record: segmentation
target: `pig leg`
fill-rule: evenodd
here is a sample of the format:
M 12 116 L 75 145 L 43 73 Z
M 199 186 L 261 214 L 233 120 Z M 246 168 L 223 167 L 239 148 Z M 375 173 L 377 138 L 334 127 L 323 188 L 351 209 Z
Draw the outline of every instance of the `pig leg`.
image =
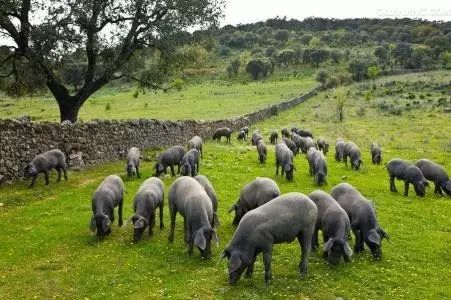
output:
M 136 166 L 136 170 L 137 178 L 141 178 L 139 171 L 139 166 Z
M 266 287 L 269 287 L 269 284 L 272 277 L 271 267 L 272 253 L 272 245 L 270 245 L 269 248 L 264 250 L 263 253 L 263 260 L 265 272 L 265 275 L 264 275 Z
M 319 247 L 318 239 L 318 235 L 319 229 L 317 228 L 316 227 L 312 237 L 312 250 L 315 251 L 317 247 Z
M 37 175 L 33 176 L 31 183 L 29 187 L 30 188 L 32 188 L 34 185 L 36 181 L 37 177 Z
M 409 184 L 410 183 L 406 180 L 405 182 L 404 180 L 404 184 L 405 190 L 404 188 L 405 192 L 404 190 L 404 196 L 408 196 Z
M 168 241 L 171 243 L 173 243 L 174 237 L 175 224 L 176 216 L 176 210 L 174 206 L 170 204 L 169 206 L 170 214 L 170 222 L 171 220 L 170 229 L 170 233 L 168 237 Z
M 118 217 L 119 219 L 118 221 L 120 228 L 123 224 L 123 218 L 122 214 L 123 208 L 123 199 L 124 198 L 120 199 L 118 206 Z
M 244 276 L 246 278 L 251 278 L 253 273 L 254 264 L 256 259 L 256 256 L 254 256 L 254 257 L 251 264 L 248 267 Z
M 279 173 L 279 164 L 277 160 L 276 162 L 276 175 L 280 174 Z
M 172 177 L 176 177 L 175 176 L 174 166 L 172 165 L 170 165 L 171 173 Z
M 62 181 L 61 180 L 61 175 L 62 171 L 61 168 L 57 167 L 56 170 L 58 174 L 57 181 L 58 182 Z
M 62 168 L 63 172 L 65 181 L 69 180 L 68 179 L 66 169 L 65 167 Z
M 160 226 L 160 230 L 164 228 L 163 215 L 163 202 L 162 202 L 159 207 L 159 214 Z
M 390 176 L 390 191 L 393 192 L 397 192 L 397 190 L 394 182 L 395 176 L 391 175 Z
M 153 229 L 155 225 L 155 213 L 152 213 L 152 214 L 148 222 L 149 230 L 149 236 L 152 236 L 153 234 Z
M 434 184 L 435 188 L 434 193 L 437 193 L 441 196 L 443 196 L 443 194 L 439 183 L 437 182 L 439 181 L 435 181 Z
M 187 222 L 185 217 L 184 222 L 184 230 L 185 238 L 184 236 L 185 241 L 188 245 L 188 254 L 191 256 L 193 252 L 194 242 L 194 238 L 191 232 L 191 227 Z
M 301 260 L 299 264 L 299 268 L 301 275 L 306 276 L 308 271 L 308 260 L 312 245 L 312 236 L 314 232 L 314 226 L 304 228 L 298 236 L 298 240 L 300 244 L 301 248 Z
M 49 185 L 49 172 L 48 171 L 44 171 L 45 179 L 45 180 L 46 183 L 44 184 Z

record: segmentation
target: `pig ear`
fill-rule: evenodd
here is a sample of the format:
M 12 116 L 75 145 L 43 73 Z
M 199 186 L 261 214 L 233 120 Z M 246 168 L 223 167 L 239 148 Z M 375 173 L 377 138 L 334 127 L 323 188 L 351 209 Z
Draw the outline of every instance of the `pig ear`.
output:
M 195 235 L 194 241 L 194 245 L 195 245 L 201 249 L 201 250 L 205 250 L 206 246 L 206 240 L 204 235 L 203 230 L 198 230 Z
M 343 245 L 343 249 L 344 253 L 347 257 L 351 257 L 353 253 L 352 249 L 350 247 L 348 242 L 345 242 Z
M 108 217 L 105 217 L 102 221 L 102 228 L 104 232 L 107 232 L 109 228 L 109 227 L 111 224 L 111 222 Z
M 333 245 L 333 241 L 334 242 L 332 238 L 330 238 L 324 245 L 324 252 L 329 252 L 331 249 Z
M 239 254 L 236 253 L 230 257 L 229 264 L 229 273 L 235 272 L 235 271 L 239 269 L 242 263 L 241 258 Z
M 90 223 L 90 228 L 92 232 L 96 232 L 96 222 L 94 217 L 92 217 Z
M 228 249 L 227 248 L 225 249 L 224 250 L 221 255 L 220 260 L 221 261 L 225 258 L 230 258 L 230 253 Z
M 390 237 L 388 233 L 386 232 L 381 228 L 380 227 L 379 232 L 381 237 L 387 239 L 387 241 L 390 241 Z
M 381 243 L 381 239 L 380 235 L 376 232 L 377 231 L 373 229 L 373 230 L 370 231 L 368 238 L 369 241 L 378 245 L 382 244 Z
M 134 228 L 139 229 L 139 228 L 143 228 L 145 225 L 145 221 L 143 217 L 136 217 L 134 220 Z

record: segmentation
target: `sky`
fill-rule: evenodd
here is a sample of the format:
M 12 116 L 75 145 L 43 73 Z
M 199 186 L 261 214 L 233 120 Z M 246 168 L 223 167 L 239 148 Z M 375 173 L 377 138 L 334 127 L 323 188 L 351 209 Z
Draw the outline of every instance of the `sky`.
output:
M 451 1 L 439 0 L 417 1 L 383 0 L 371 1 L 345 0 L 341 1 L 333 0 L 319 0 L 313 1 L 291 0 L 226 0 L 225 16 L 220 25 L 233 24 L 231 25 L 250 23 L 264 20 L 278 16 L 283 17 L 301 19 L 312 16 L 316 17 L 333 18 L 359 18 L 363 17 L 372 18 L 400 18 L 404 17 L 436 20 L 451 21 Z
M 345 0 L 341 1 L 333 0 L 315 0 L 311 1 L 293 0 L 226 0 L 226 7 L 224 13 L 224 17 L 221 22 L 222 26 L 229 24 L 235 25 L 263 21 L 269 18 L 282 17 L 301 19 L 312 16 L 316 17 L 333 18 L 401 18 L 406 17 L 433 20 L 451 21 L 451 1 L 441 0 L 414 0 L 408 1 L 402 0 L 383 0 L 371 1 Z M 0 45 L 11 44 L 11 42 L 1 37 L 0 38 Z

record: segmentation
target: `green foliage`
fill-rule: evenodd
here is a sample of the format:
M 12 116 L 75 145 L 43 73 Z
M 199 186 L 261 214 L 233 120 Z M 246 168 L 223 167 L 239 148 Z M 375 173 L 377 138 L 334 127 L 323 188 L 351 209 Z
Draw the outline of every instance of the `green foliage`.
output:
M 371 66 L 367 68 L 367 70 L 366 74 L 368 78 L 374 82 L 375 79 L 379 76 L 380 72 L 380 71 L 379 67 L 375 66 Z
M 374 64 L 370 59 L 361 57 L 359 58 L 355 58 L 350 61 L 348 66 L 348 70 L 351 74 L 354 81 L 361 81 L 367 78 L 367 72 L 368 68 Z
M 110 111 L 111 109 L 111 104 L 109 103 L 108 102 L 105 106 L 105 111 Z
M 253 80 L 258 80 L 258 79 L 263 77 L 264 78 L 266 77 L 273 72 L 274 68 L 274 66 L 272 62 L 267 58 L 260 57 L 257 57 L 253 58 L 247 63 L 246 68 L 246 72 L 250 74 Z
M 345 91 L 343 88 L 339 88 L 334 91 L 334 95 L 336 111 L 336 115 L 337 119 L 339 122 L 343 122 L 344 120 L 344 107 L 346 103 L 346 96 Z
M 323 86 L 325 84 L 329 76 L 329 74 L 326 70 L 322 69 L 316 73 L 316 81 L 320 82 Z
M 292 49 L 285 49 L 281 51 L 280 51 L 277 56 L 277 60 L 279 64 L 285 66 L 294 65 L 296 61 L 296 54 L 294 50 Z
M 241 63 L 240 58 L 236 58 L 232 60 L 227 67 L 227 72 L 230 79 L 232 76 L 236 76 L 238 74 Z
M 276 40 L 283 43 L 287 42 L 287 41 L 289 37 L 289 31 L 287 30 L 279 30 L 275 32 L 274 37 Z
M 171 86 L 171 87 L 178 91 L 181 91 L 183 88 L 185 84 L 185 81 L 183 79 L 179 78 L 176 78 L 172 81 Z
M 399 64 L 403 66 L 406 66 L 412 55 L 412 48 L 411 44 L 402 42 L 398 43 L 392 51 L 392 54 L 395 59 L 395 61 Z

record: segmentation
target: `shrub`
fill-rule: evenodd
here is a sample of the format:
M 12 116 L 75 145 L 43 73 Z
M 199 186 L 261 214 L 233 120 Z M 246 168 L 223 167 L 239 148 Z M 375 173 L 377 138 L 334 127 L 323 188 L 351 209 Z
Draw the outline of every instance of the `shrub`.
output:
M 179 78 L 175 78 L 177 79 L 174 79 L 171 85 L 171 87 L 177 89 L 175 90 L 180 91 L 182 90 L 185 83 L 183 79 Z
M 110 103 L 107 103 L 105 107 L 106 112 L 107 111 L 111 110 L 111 106 Z

